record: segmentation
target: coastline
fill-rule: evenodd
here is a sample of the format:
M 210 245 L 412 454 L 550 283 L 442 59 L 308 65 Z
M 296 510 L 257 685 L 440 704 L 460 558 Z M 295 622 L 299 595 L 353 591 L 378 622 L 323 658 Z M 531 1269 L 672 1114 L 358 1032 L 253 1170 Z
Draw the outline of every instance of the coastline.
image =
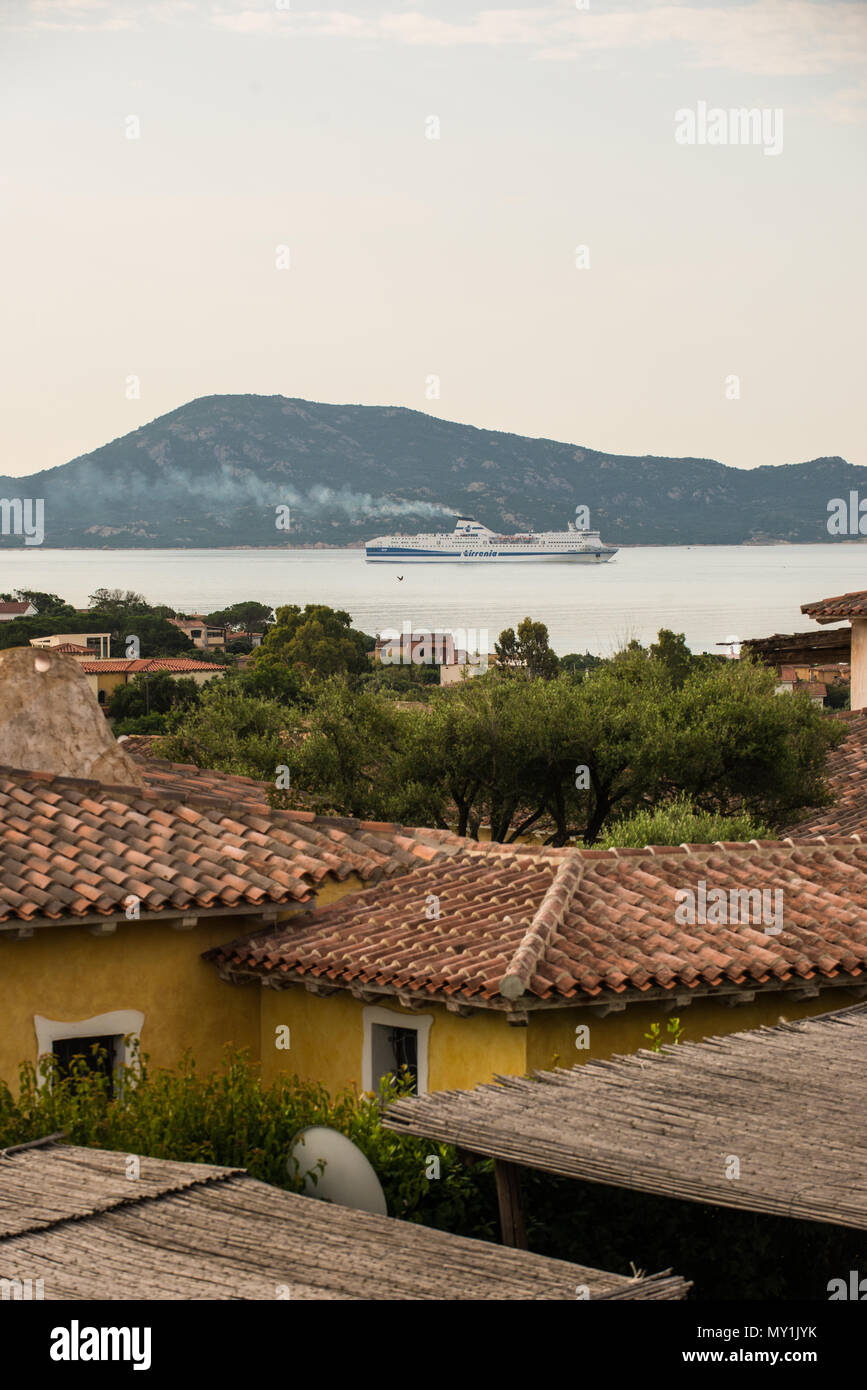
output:
M 283 545 L 181 545 L 159 544 L 140 546 L 90 545 L 27 546 L 23 543 L 5 546 L 0 538 L 0 554 L 80 552 L 113 553 L 144 553 L 162 551 L 173 551 L 181 553 L 186 551 L 267 552 L 309 553 L 313 552 L 346 553 L 363 551 L 367 542 L 361 541 L 343 545 L 328 545 L 320 542 L 308 544 Z M 793 541 L 780 539 L 733 541 L 700 541 L 619 543 L 615 540 L 609 542 L 621 551 L 636 550 L 714 549 L 724 547 L 733 549 L 744 548 L 756 549 L 771 548 L 858 546 L 867 543 L 866 537 L 833 537 L 820 541 Z

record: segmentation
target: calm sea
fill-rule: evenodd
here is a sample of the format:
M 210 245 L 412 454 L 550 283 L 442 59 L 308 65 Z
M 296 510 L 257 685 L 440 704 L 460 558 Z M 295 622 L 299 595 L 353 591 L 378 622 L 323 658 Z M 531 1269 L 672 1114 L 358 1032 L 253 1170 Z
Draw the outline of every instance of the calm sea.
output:
M 613 561 L 599 567 L 551 563 L 535 565 L 367 565 L 362 551 L 198 550 L 51 550 L 34 547 L 0 551 L 0 593 L 18 587 L 58 593 L 82 608 L 96 587 L 132 589 L 181 611 L 206 613 L 249 598 L 272 604 L 318 602 L 348 610 L 357 626 L 369 633 L 410 622 L 414 629 L 456 628 L 486 630 L 491 640 L 527 615 L 547 623 L 552 645 L 559 654 L 587 650 L 604 656 L 632 637 L 646 643 L 663 626 L 684 633 L 692 650 L 707 650 L 733 636 L 743 638 L 812 629 L 813 624 L 800 613 L 800 604 L 867 586 L 867 542 L 818 545 L 751 547 L 659 547 L 621 550 Z

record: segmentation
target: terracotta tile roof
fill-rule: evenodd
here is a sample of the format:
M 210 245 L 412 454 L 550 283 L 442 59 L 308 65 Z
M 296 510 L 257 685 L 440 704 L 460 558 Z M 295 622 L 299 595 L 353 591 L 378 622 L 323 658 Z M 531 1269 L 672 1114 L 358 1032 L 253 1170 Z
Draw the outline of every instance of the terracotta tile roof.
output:
M 130 754 L 138 761 L 153 757 L 153 750 L 163 736 L 159 735 L 120 735 L 117 740 L 123 747 L 124 751 Z
M 80 663 L 82 670 L 87 674 L 136 673 L 144 672 L 169 671 L 174 673 L 203 670 L 224 672 L 227 668 L 216 663 L 189 658 L 178 658 L 156 657 L 147 659 L 143 658 L 131 659 L 111 658 Z M 56 652 L 63 649 L 55 647 Z
M 154 744 L 159 743 L 160 736 L 133 736 L 119 740 L 124 750 L 132 756 L 151 790 L 183 798 L 189 795 L 249 803 L 270 810 L 269 793 L 274 785 L 251 778 L 198 767 L 192 764 L 176 763 L 157 756 L 152 750 Z
M 204 911 L 245 912 L 308 902 L 319 884 L 329 876 L 342 881 L 354 872 L 366 880 L 402 873 L 413 866 L 455 853 L 462 841 L 448 832 L 406 829 L 399 826 L 317 816 L 309 812 L 274 810 L 245 790 L 234 799 L 229 784 L 246 779 L 221 779 L 222 796 L 204 778 L 204 796 L 193 790 L 176 796 L 158 788 L 112 787 L 90 780 L 53 776 L 47 773 L 0 768 L 0 853 L 4 869 L 0 885 L 0 922 L 31 922 L 44 925 L 85 916 L 122 914 L 129 894 L 139 897 L 141 914 Z
M 862 977 L 867 969 L 867 848 L 856 839 L 806 845 L 774 841 L 610 851 L 517 849 L 509 846 L 479 846 L 409 876 L 345 898 L 330 907 L 301 914 L 288 923 L 206 953 L 230 979 L 255 975 L 271 984 L 305 982 L 418 999 L 465 1000 L 482 1007 L 502 1008 L 655 997 L 683 989 L 700 993 L 803 985 L 807 981 Z M 679 925 L 677 890 L 696 889 L 701 880 L 710 888 L 783 890 L 783 931 L 769 936 L 761 924 Z M 428 918 L 437 902 L 439 918 Z
M 0 601 L 0 614 L 22 615 L 32 606 L 28 599 L 27 601 Z
M 833 805 L 819 808 L 802 821 L 787 828 L 784 833 L 797 839 L 814 839 L 818 836 L 831 836 L 861 833 L 867 841 L 867 710 L 841 711 L 834 716 L 848 728 L 846 739 L 836 748 L 828 751 L 826 765 L 826 777 L 829 787 L 836 799 Z
M 62 654 L 92 654 L 93 649 L 87 646 L 67 642 L 53 645 L 52 649 L 55 653 Z
M 819 600 L 801 606 L 801 612 L 823 624 L 854 618 L 867 618 L 867 590 L 861 590 Z

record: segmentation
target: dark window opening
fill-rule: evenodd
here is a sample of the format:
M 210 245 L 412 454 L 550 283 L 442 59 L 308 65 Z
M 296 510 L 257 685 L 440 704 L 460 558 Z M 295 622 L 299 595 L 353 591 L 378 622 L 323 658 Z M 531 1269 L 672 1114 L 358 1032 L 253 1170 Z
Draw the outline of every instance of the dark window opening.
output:
M 111 1035 L 58 1039 L 52 1044 L 52 1051 L 57 1061 L 58 1074 L 59 1080 L 71 1075 L 73 1058 L 83 1058 L 89 1070 L 108 1077 L 109 1087 L 109 1096 L 113 1096 L 113 1082 L 114 1070 L 117 1060 L 117 1038 Z
M 412 1091 L 418 1093 L 418 1033 L 416 1029 L 374 1024 L 372 1030 L 373 1085 L 378 1086 L 382 1077 L 390 1073 L 401 1079 L 408 1072 L 412 1080 Z

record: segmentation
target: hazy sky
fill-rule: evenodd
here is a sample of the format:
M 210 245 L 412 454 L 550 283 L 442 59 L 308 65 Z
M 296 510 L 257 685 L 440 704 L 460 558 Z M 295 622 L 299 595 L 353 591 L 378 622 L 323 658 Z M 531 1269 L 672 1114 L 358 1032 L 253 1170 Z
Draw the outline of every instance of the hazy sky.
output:
M 458 421 L 621 452 L 705 456 L 744 468 L 838 454 L 865 465 L 864 307 L 867 2 L 858 0 L 755 0 L 733 3 L 562 0 L 489 9 L 464 3 L 237 0 L 1 0 L 0 33 L 3 140 L 3 473 L 54 467 L 202 394 L 248 392 L 416 408 Z M 782 111 L 782 152 L 767 154 L 761 144 L 677 143 L 675 111 L 699 107 Z M 131 376 L 140 379 L 140 398 L 127 399 Z

